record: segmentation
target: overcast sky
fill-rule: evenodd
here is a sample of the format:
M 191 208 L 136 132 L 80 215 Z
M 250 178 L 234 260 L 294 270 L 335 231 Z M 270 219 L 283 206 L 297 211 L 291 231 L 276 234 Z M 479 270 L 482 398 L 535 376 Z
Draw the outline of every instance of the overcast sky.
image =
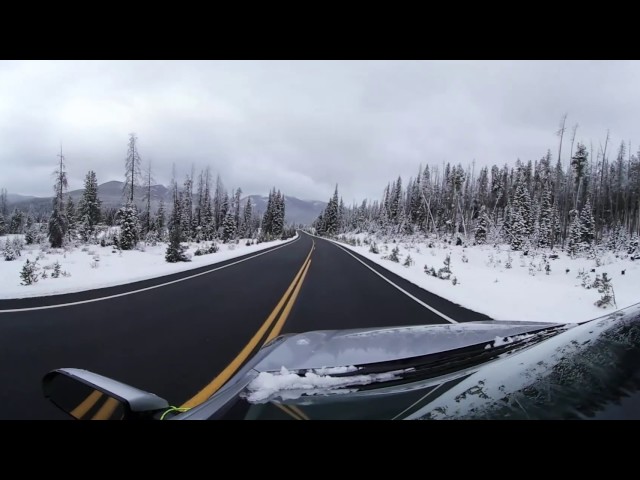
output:
M 61 141 L 73 190 L 81 187 L 86 170 L 95 169 L 99 182 L 122 180 L 129 132 L 136 132 L 144 164 L 150 160 L 158 183 L 168 184 L 174 161 L 180 182 L 194 163 L 197 170 L 209 164 L 229 188 L 240 186 L 246 194 L 265 194 L 272 185 L 298 198 L 327 200 L 337 182 L 346 202 L 379 196 L 386 183 L 401 174 L 405 178 L 416 173 L 419 165 L 448 162 L 482 165 L 500 164 L 539 159 L 550 148 L 557 153 L 557 130 L 561 116 L 568 112 L 567 127 L 579 123 L 577 140 L 593 141 L 595 150 L 610 128 L 613 142 L 631 141 L 634 153 L 640 141 L 640 62 L 600 61 L 282 61 L 0 61 L 0 184 L 13 193 L 49 196 Z

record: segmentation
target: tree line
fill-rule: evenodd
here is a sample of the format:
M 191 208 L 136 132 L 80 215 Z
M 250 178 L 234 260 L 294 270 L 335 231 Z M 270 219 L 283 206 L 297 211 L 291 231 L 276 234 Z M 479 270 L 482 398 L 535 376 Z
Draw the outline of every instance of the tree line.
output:
M 169 248 L 177 249 L 180 242 L 198 242 L 219 240 L 226 243 L 241 238 L 255 238 L 258 242 L 293 236 L 293 230 L 285 227 L 284 218 L 285 210 L 284 195 L 274 188 L 269 194 L 266 210 L 262 216 L 254 210 L 250 198 L 241 204 L 242 189 L 236 188 L 230 196 L 218 174 L 214 183 L 210 168 L 206 167 L 196 176 L 193 167 L 179 189 L 174 169 L 171 187 L 172 204 L 169 210 L 161 197 L 157 209 L 152 212 L 152 201 L 154 180 L 150 161 L 144 170 L 136 136 L 133 132 L 129 137 L 125 166 L 122 206 L 118 209 L 103 209 L 98 193 L 98 183 L 96 173 L 90 170 L 85 176 L 82 197 L 76 206 L 71 196 L 67 195 L 68 183 L 65 159 L 62 150 L 58 156 L 54 173 L 54 194 L 50 215 L 37 215 L 16 209 L 9 215 L 6 189 L 0 190 L 0 235 L 8 233 L 25 233 L 27 243 L 36 243 L 44 233 L 39 225 L 46 222 L 46 236 L 52 248 L 61 248 L 65 243 L 77 240 L 96 243 L 99 225 L 120 225 L 120 234 L 112 240 L 117 247 L 123 250 L 133 249 L 141 241 L 169 241 Z M 142 210 L 135 204 L 136 191 L 141 186 L 143 191 Z M 168 257 L 175 258 L 174 251 Z
M 325 209 L 312 225 L 320 235 L 330 235 L 351 232 L 379 233 L 392 235 L 417 233 L 448 237 L 456 241 L 472 241 L 479 244 L 489 241 L 509 243 L 513 250 L 526 250 L 530 248 L 562 248 L 573 254 L 589 250 L 597 244 L 615 248 L 629 242 L 637 244 L 640 233 L 640 152 L 632 155 L 630 144 L 622 141 L 612 157 L 609 133 L 594 157 L 592 145 L 574 141 L 577 127 L 573 129 L 568 162 L 564 163 L 561 156 L 566 116 L 558 133 L 561 141 L 555 160 L 550 150 L 538 160 L 525 162 L 517 160 L 514 166 L 485 166 L 476 171 L 475 164 L 463 168 L 461 164 L 419 167 L 417 175 L 404 182 L 401 176 L 387 184 L 380 199 L 346 207 L 338 194 L 337 186 Z

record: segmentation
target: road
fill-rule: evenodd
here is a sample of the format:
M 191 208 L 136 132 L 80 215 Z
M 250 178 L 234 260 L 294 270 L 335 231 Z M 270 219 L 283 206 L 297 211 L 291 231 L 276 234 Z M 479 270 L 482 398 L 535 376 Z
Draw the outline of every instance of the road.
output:
M 128 285 L 52 297 L 0 301 L 0 348 L 2 364 L 0 371 L 0 419 L 61 419 L 67 417 L 42 397 L 40 382 L 45 372 L 58 367 L 84 368 L 158 394 L 176 405 L 193 406 L 215 391 L 264 343 L 278 334 L 326 329 L 397 326 L 485 320 L 486 316 L 459 306 L 419 288 L 358 255 L 352 253 L 329 241 L 301 233 L 299 239 L 260 255 L 253 254 L 186 272 Z

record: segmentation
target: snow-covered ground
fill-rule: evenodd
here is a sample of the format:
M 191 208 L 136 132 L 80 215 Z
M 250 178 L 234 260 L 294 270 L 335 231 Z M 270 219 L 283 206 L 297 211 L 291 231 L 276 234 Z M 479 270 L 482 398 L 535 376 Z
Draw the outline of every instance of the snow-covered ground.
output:
M 470 309 L 486 314 L 497 320 L 510 320 L 556 322 L 578 322 L 598 317 L 614 310 L 613 305 L 603 309 L 593 304 L 602 297 L 596 288 L 588 289 L 582 286 L 583 280 L 577 276 L 582 271 L 588 275 L 591 284 L 597 275 L 605 272 L 612 281 L 617 308 L 623 308 L 640 302 L 640 260 L 632 261 L 628 255 L 604 252 L 597 263 L 595 259 L 579 258 L 573 259 L 560 250 L 554 251 L 558 259 L 547 259 L 551 270 L 547 276 L 544 266 L 543 253 L 548 257 L 553 253 L 549 251 L 530 252 L 526 257 L 520 252 L 513 252 L 508 245 L 455 246 L 441 241 L 422 238 L 407 238 L 395 243 L 364 234 L 346 235 L 347 239 L 376 242 L 380 254 L 370 253 L 370 245 L 354 246 L 340 242 L 340 246 L 358 253 L 415 284 L 429 291 Z M 443 280 L 424 273 L 425 265 L 438 271 L 442 267 L 446 255 L 450 253 L 451 280 Z M 390 255 L 397 245 L 399 250 L 399 264 L 382 257 Z M 412 257 L 413 265 L 403 266 L 408 254 Z M 510 257 L 511 268 L 506 267 Z
M 165 259 L 166 243 L 159 243 L 155 246 L 147 246 L 141 243 L 143 250 L 119 251 L 111 247 L 92 245 L 76 247 L 70 250 L 42 248 L 34 245 L 26 245 L 22 251 L 21 256 L 12 261 L 5 261 L 0 252 L 0 299 L 22 298 L 83 291 L 129 283 L 188 270 L 216 263 L 293 241 L 298 237 L 297 233 L 292 239 L 267 242 L 246 246 L 247 240 L 240 240 L 238 244 L 227 244 L 217 243 L 219 250 L 215 253 L 199 256 L 193 255 L 196 249 L 210 244 L 210 242 L 199 244 L 191 243 L 186 253 L 191 256 L 191 262 L 167 263 Z M 47 278 L 39 278 L 36 284 L 21 285 L 20 272 L 27 259 L 37 262 L 41 273 L 46 270 Z M 60 264 L 63 271 L 71 275 L 51 278 L 52 267 L 57 260 Z M 7 239 L 11 239 L 17 235 L 0 236 L 0 247 Z

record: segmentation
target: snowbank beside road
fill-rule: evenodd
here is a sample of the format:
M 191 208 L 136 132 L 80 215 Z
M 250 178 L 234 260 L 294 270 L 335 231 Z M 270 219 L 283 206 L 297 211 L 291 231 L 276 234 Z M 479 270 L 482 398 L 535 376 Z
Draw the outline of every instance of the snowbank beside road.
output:
M 510 320 L 556 322 L 578 322 L 598 317 L 614 310 L 613 306 L 603 309 L 593 305 L 602 296 L 595 287 L 588 289 L 582 286 L 583 280 L 577 276 L 582 271 L 591 282 L 604 273 L 612 280 L 617 308 L 623 308 L 640 302 L 640 260 L 633 261 L 624 255 L 618 257 L 612 252 L 603 253 L 597 263 L 595 259 L 579 258 L 572 259 L 563 251 L 555 251 L 556 259 L 550 259 L 551 251 L 530 252 L 526 256 L 519 252 L 513 252 L 508 245 L 457 246 L 435 240 L 405 238 L 394 243 L 391 239 L 387 241 L 364 234 L 346 235 L 347 239 L 358 239 L 362 246 L 353 246 L 340 242 L 340 246 L 356 252 L 396 274 L 433 293 L 468 308 L 488 315 L 497 320 Z M 443 266 L 446 255 L 450 255 L 451 279 L 445 280 L 425 274 L 424 267 L 433 268 L 437 272 Z M 398 264 L 385 258 L 398 246 Z M 370 242 L 376 242 L 379 254 L 370 252 Z M 543 254 L 546 255 L 550 270 L 547 276 Z M 413 263 L 410 267 L 403 264 L 409 254 Z
M 166 243 L 160 243 L 155 246 L 143 246 L 143 250 L 119 251 L 110 246 L 88 245 L 77 247 L 67 251 L 60 249 L 44 249 L 51 252 L 46 254 L 39 246 L 31 245 L 25 246 L 20 257 L 12 261 L 6 261 L 0 256 L 0 299 L 24 298 L 83 291 L 130 283 L 189 270 L 245 255 L 290 242 L 298 238 L 298 234 L 291 239 L 267 242 L 246 246 L 246 239 L 240 240 L 238 244 L 226 244 L 218 243 L 219 252 L 200 256 L 193 255 L 196 249 L 206 244 L 191 243 L 186 253 L 192 256 L 190 262 L 170 263 L 165 262 Z M 47 271 L 47 278 L 39 278 L 36 284 L 21 286 L 20 271 L 28 258 L 30 262 L 37 261 L 41 273 Z M 52 266 L 58 260 L 62 270 L 71 275 L 51 279 Z M 0 238 L 1 243 L 14 236 L 5 236 Z

